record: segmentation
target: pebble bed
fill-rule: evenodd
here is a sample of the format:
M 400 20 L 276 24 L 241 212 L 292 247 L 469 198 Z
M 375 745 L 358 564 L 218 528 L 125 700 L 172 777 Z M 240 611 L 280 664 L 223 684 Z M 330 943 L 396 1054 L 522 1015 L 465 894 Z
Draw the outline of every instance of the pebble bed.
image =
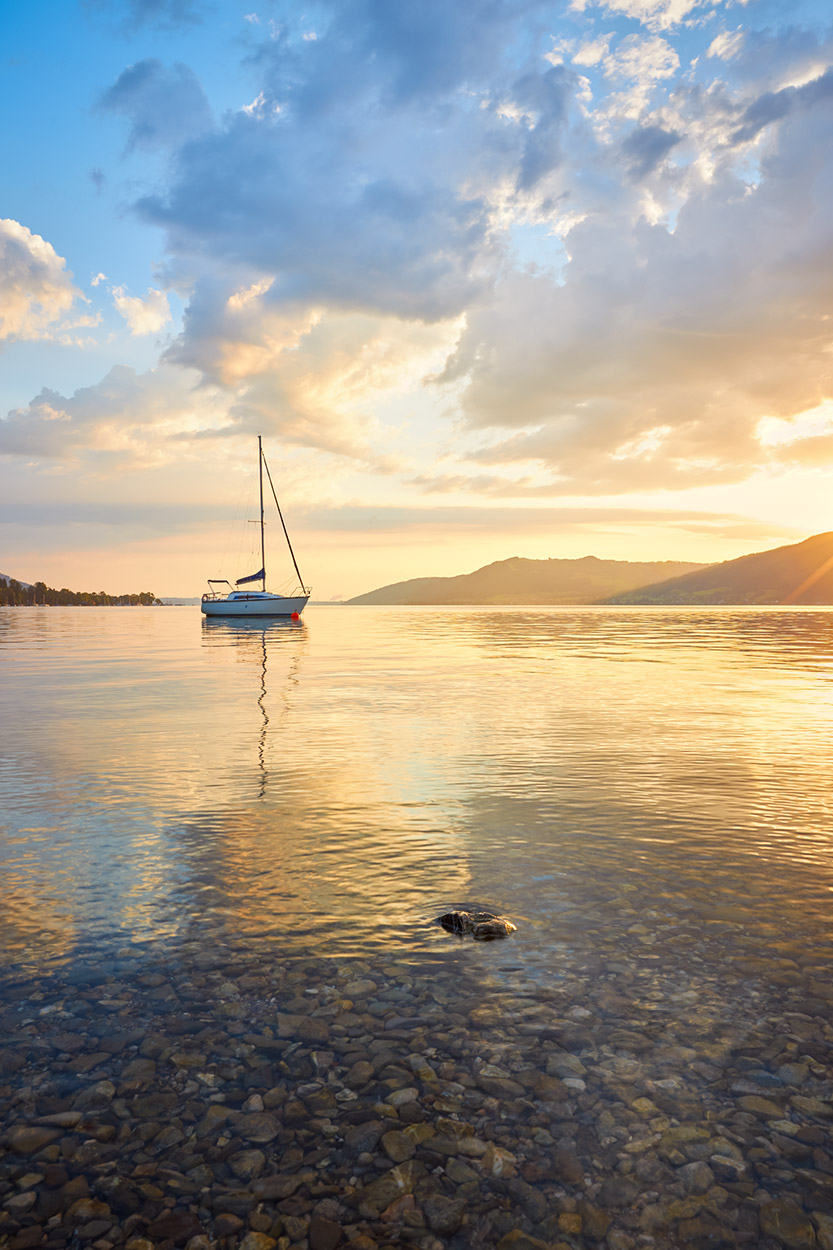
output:
M 489 969 L 489 951 L 504 956 L 514 938 L 486 945 L 443 934 L 444 946 L 422 957 L 311 958 L 248 941 L 189 941 L 140 952 L 133 946 L 6 983 L 0 1010 L 0 1244 L 8 1250 L 153 1250 L 306 1250 L 473 1247 L 634 1250 L 740 1246 L 833 1250 L 833 990 L 828 949 L 797 935 L 734 931 L 729 954 L 719 918 L 645 915 L 625 896 L 604 903 L 604 931 L 589 926 L 558 972 Z

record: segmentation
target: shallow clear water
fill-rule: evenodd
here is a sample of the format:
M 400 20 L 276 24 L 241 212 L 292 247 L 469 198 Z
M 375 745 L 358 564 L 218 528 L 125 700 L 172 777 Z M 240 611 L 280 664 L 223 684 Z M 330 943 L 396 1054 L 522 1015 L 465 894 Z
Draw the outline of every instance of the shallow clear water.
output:
M 201 623 L 196 608 L 0 610 L 0 882 L 0 1219 L 10 1250 L 186 1244 L 250 1246 L 246 1228 L 276 1250 L 340 1244 L 458 1250 L 536 1244 L 623 1250 L 833 1246 L 833 1044 L 831 802 L 833 611 L 377 609 L 313 606 L 299 624 Z M 475 942 L 432 923 L 442 911 L 470 907 L 501 911 L 518 926 L 505 941 Z
M 824 610 L 468 609 L 344 608 L 311 606 L 299 624 L 202 622 L 197 609 L 0 609 L 2 700 L 0 799 L 1 942 L 3 971 L 19 977 L 132 943 L 137 953 L 197 940 L 294 955 L 389 955 L 411 962 L 456 959 L 460 944 L 429 921 L 449 908 L 478 904 L 512 917 L 519 930 L 510 941 L 466 947 L 466 960 L 497 975 L 549 978 L 621 940 L 624 958 L 673 960 L 679 929 L 708 936 L 718 960 L 761 954 L 772 940 L 799 939 L 811 964 L 828 957 L 832 899 L 830 746 L 833 723 L 833 612 Z M 628 938 L 636 917 L 649 932 Z

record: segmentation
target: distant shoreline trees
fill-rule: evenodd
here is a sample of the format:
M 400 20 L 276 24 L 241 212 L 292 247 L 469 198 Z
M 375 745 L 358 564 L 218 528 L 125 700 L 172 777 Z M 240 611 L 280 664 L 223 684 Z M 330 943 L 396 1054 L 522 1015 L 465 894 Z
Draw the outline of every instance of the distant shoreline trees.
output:
M 162 602 L 151 592 L 143 592 L 131 594 L 111 595 L 103 591 L 93 592 L 77 592 L 64 588 L 60 590 L 46 586 L 42 581 L 31 585 L 24 585 L 12 578 L 7 580 L 0 577 L 0 606 L 149 606 L 158 605 Z

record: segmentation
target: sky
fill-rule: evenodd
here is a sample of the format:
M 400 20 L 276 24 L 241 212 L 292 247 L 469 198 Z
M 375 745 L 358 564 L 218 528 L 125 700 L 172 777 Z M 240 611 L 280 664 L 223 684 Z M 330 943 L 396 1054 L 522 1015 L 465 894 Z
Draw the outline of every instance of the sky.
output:
M 209 578 L 254 572 L 257 435 L 262 439 L 302 572 L 317 598 L 346 598 L 407 577 L 459 574 L 505 557 L 724 560 L 833 529 L 833 28 L 827 0 L 338 0 L 310 4 L 244 0 L 16 0 L 0 10 L 0 572 L 61 588 L 198 596 Z M 271 589 L 293 581 L 276 521 L 267 528 Z

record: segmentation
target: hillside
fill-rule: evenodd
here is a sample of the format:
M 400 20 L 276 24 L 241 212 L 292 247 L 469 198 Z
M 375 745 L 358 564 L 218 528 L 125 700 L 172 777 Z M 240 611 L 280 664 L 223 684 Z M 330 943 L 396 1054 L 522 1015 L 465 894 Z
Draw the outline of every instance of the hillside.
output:
M 615 604 L 833 604 L 833 532 L 825 532 L 797 544 L 785 546 L 706 567 L 701 570 L 615 594 L 606 601 Z
M 471 573 L 450 577 L 424 577 L 388 585 L 348 600 L 351 605 L 421 605 L 512 604 L 535 605 L 584 604 L 596 602 L 654 581 L 701 569 L 702 565 L 683 562 L 632 562 L 600 559 L 589 556 L 578 559 L 559 559 L 537 560 L 516 557 L 487 565 Z

